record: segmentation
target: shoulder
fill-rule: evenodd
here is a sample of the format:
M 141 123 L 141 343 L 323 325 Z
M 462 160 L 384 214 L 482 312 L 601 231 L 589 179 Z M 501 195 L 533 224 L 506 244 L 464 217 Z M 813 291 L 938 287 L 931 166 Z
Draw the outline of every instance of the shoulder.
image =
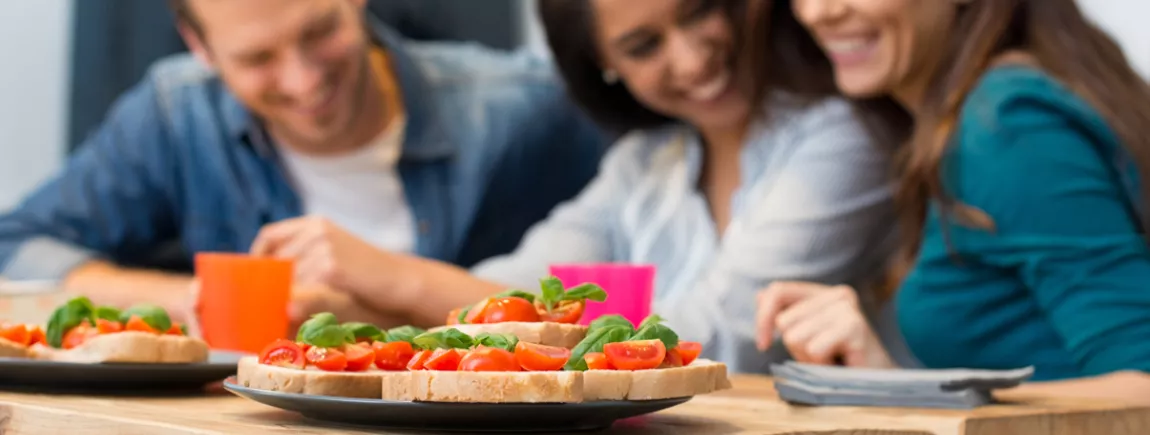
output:
M 757 124 L 759 128 L 755 129 L 758 140 L 763 146 L 774 147 L 779 143 L 785 143 L 800 148 L 800 152 L 819 152 L 825 150 L 845 150 L 850 149 L 869 152 L 881 152 L 881 148 L 873 146 L 873 139 L 870 133 L 865 127 L 854 106 L 844 99 L 832 97 L 811 102 L 799 100 L 785 93 L 776 93 L 765 102 L 765 109 Z
M 1101 115 L 1084 100 L 1048 73 L 1034 67 L 1009 65 L 997 67 L 985 73 L 969 94 L 960 110 L 956 134 L 957 146 L 960 151 L 984 152 L 994 150 L 1018 141 L 1020 136 L 1039 131 L 1070 128 L 1075 131 L 1104 139 L 1114 139 Z
M 188 53 L 181 53 L 162 58 L 154 62 L 148 69 L 141 83 L 137 85 L 133 92 L 144 95 L 153 100 L 162 114 L 171 117 L 183 113 L 190 114 L 204 108 L 214 108 L 227 98 L 231 98 L 230 93 L 219 78 L 216 72 Z

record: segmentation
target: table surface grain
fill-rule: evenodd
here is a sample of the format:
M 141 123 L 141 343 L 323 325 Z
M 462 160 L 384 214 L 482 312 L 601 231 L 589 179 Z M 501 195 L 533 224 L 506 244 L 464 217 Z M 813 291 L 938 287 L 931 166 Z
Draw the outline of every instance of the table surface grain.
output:
M 605 434 L 689 434 L 693 435 L 764 434 L 906 435 L 913 434 L 953 435 L 1028 434 L 1055 435 L 1086 434 L 1150 434 L 1150 409 L 1096 401 L 1047 398 L 1021 398 L 1015 402 L 970 410 L 946 410 L 792 406 L 778 400 L 768 377 L 734 376 L 733 389 L 696 397 L 687 403 L 658 413 L 619 422 Z M 0 435 L 79 433 L 96 435 L 215 434 L 326 434 L 409 433 L 341 427 L 306 420 L 296 414 L 259 404 L 216 388 L 202 395 L 174 397 L 129 397 L 58 395 L 0 392 Z

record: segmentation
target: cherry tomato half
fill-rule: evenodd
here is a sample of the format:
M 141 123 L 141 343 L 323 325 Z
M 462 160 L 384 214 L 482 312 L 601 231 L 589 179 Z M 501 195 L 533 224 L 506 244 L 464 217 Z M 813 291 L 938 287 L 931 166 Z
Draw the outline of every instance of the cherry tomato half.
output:
M 31 336 L 26 325 L 22 324 L 13 324 L 11 325 L 0 325 L 0 338 L 1 338 L 19 345 L 28 346 L 31 340 Z
M 180 336 L 184 335 L 182 324 L 173 322 L 171 327 L 164 333 L 167 335 L 171 335 Z
M 461 353 L 455 349 L 436 349 L 423 365 L 426 370 L 441 371 L 458 371 L 462 357 Z
M 495 300 L 494 298 L 487 298 L 477 303 L 470 308 L 467 313 L 464 320 L 468 324 L 477 324 L 484 323 L 484 317 L 488 305 L 493 304 Z
M 680 341 L 675 349 L 682 358 L 682 364 L 685 366 L 691 364 L 700 355 L 702 348 L 701 342 Z
M 401 371 L 406 369 L 408 364 L 415 355 L 415 351 L 410 343 L 402 341 L 388 343 L 378 342 L 372 343 L 372 348 L 375 354 L 375 364 L 378 369 L 390 371 Z
M 445 321 L 445 325 L 455 325 L 460 323 L 458 318 L 463 308 L 457 308 L 451 311 L 450 311 Z
M 613 367 L 620 370 L 642 370 L 656 368 L 662 363 L 666 354 L 665 345 L 658 339 L 649 340 L 631 341 L 604 344 L 604 353 Z
M 684 366 L 682 357 L 678 352 L 677 348 L 673 348 L 667 350 L 664 358 L 662 362 L 657 368 L 676 368 Z
M 353 372 L 357 372 L 366 370 L 372 366 L 375 360 L 375 353 L 371 347 L 367 344 L 358 343 L 345 345 L 342 350 L 346 357 L 347 361 L 346 371 Z
M 556 371 L 562 369 L 571 355 L 571 351 L 565 348 L 553 346 L 549 346 L 519 341 L 515 348 L 514 357 L 518 364 L 523 370 L 530 371 Z
M 334 348 L 326 348 L 313 346 L 304 354 L 307 362 L 324 371 L 344 371 L 348 366 L 348 360 L 345 354 L 339 350 Z
M 561 301 L 549 314 L 540 301 L 535 304 L 541 321 L 571 324 L 578 323 L 582 316 L 585 308 L 585 301 Z
M 66 332 L 63 338 L 61 347 L 64 349 L 71 349 L 80 346 L 89 339 L 97 336 L 100 334 L 98 329 L 92 326 L 90 322 L 86 320 L 79 325 Z
M 592 352 L 584 355 L 584 360 L 587 364 L 589 370 L 613 370 L 615 369 L 608 360 L 605 354 L 601 352 Z
M 515 354 L 498 348 L 480 347 L 469 352 L 463 357 L 458 366 L 458 370 L 463 371 L 488 372 L 502 372 L 521 371 L 521 365 L 517 362 Z
M 157 331 L 143 320 L 139 316 L 133 315 L 125 325 L 124 324 L 123 331 L 134 331 L 154 333 L 160 333 Z
M 101 334 L 107 334 L 120 332 L 124 329 L 120 322 L 103 319 L 97 319 L 96 327 L 97 331 Z
M 39 344 L 47 345 L 46 335 L 43 329 L 39 326 L 29 326 L 29 346 Z
M 415 353 L 414 355 L 409 361 L 407 365 L 407 369 L 412 371 L 419 370 L 427 370 L 425 364 L 431 356 L 434 351 L 428 350 L 422 350 Z
M 305 363 L 304 350 L 294 342 L 286 339 L 279 339 L 265 346 L 259 355 L 259 363 L 274 366 L 302 369 L 305 367 Z
M 483 323 L 522 322 L 540 322 L 540 317 L 539 312 L 533 304 L 525 299 L 516 297 L 505 297 L 496 299 L 484 308 L 483 319 Z

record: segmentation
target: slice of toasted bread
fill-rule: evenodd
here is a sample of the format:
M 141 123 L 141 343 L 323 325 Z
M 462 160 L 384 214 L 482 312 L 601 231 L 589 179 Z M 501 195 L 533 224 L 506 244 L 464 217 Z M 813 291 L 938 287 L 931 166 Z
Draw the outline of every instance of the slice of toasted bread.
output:
M 297 369 L 259 364 L 257 357 L 244 357 L 239 362 L 237 374 L 237 383 L 245 387 L 278 392 L 324 396 L 411 401 L 411 372 L 390 372 L 375 370 L 360 372 L 329 372 L 310 367 L 306 369 Z M 381 391 L 381 385 L 390 386 Z
M 0 338 L 0 358 L 25 358 L 29 357 L 29 348 L 23 345 L 6 339 Z
M 605 370 L 591 370 L 584 372 L 584 397 L 586 401 L 623 400 L 651 400 L 688 397 L 731 388 L 725 364 L 709 360 L 696 360 L 687 366 L 675 368 L 629 371 Z
M 479 324 L 468 324 L 444 326 L 433 328 L 432 331 L 444 330 L 450 328 L 454 328 L 473 337 L 481 333 L 498 334 L 510 334 L 516 336 L 519 340 L 543 345 L 563 347 L 569 349 L 574 347 L 585 337 L 587 327 L 582 325 L 550 322 L 501 322 L 503 323 Z
M 68 350 L 58 349 L 38 344 L 29 348 L 33 358 L 65 362 L 86 363 L 197 363 L 207 361 L 209 354 L 209 346 L 202 340 L 190 337 L 173 335 L 160 335 L 151 333 L 134 331 L 127 331 L 110 334 L 100 335 L 89 339 L 79 346 Z
M 413 375 L 414 400 L 430 402 L 491 403 L 574 403 L 583 401 L 583 377 L 581 372 L 556 371 L 552 372 L 479 372 L 457 371 L 415 371 Z

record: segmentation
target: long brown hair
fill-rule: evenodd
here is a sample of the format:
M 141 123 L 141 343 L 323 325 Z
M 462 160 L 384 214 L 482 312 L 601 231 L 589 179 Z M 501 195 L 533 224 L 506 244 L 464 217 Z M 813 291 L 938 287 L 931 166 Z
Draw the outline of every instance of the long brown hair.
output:
M 1140 173 L 1150 176 L 1150 87 L 1131 66 L 1117 43 L 1085 17 L 1074 0 L 975 0 L 957 7 L 956 24 L 943 61 L 927 88 L 911 141 L 900 158 L 900 177 L 897 197 L 904 234 L 904 243 L 898 258 L 895 275 L 901 279 L 908 272 L 919 252 L 929 201 L 937 201 L 944 216 L 956 218 L 958 223 L 993 230 L 993 221 L 980 211 L 958 203 L 944 191 L 940 179 L 940 164 L 958 122 L 960 109 L 980 78 L 1003 54 L 1013 51 L 1025 52 L 1045 71 L 1087 102 L 1104 117 L 1138 167 Z M 1144 201 L 1150 201 L 1149 176 L 1143 176 L 1141 189 Z

